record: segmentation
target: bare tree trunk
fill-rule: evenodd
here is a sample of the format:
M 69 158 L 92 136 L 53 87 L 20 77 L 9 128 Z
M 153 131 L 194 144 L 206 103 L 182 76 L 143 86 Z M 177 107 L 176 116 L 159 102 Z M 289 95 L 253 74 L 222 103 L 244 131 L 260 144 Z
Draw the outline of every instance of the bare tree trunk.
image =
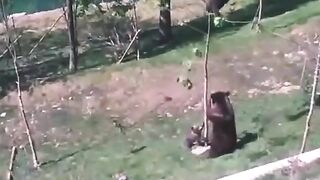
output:
M 66 0 L 67 7 L 68 25 L 68 31 L 70 47 L 69 67 L 69 69 L 72 73 L 73 72 L 77 71 L 78 67 L 78 59 L 77 48 L 77 44 L 75 28 L 75 19 L 73 9 L 74 0 Z
M 29 146 L 30 144 L 31 151 L 33 158 L 33 165 L 36 169 L 37 168 L 40 166 L 38 159 L 34 142 L 31 132 L 28 120 L 27 121 L 24 105 L 22 98 L 20 85 L 21 85 L 20 81 L 20 77 L 18 69 L 17 59 L 15 47 L 12 44 L 12 49 L 10 48 L 11 44 L 8 45 L 7 48 L 12 58 L 17 80 L 16 82 L 17 86 L 18 98 L 20 110 L 20 114 L 22 118 L 26 129 L 26 133 L 28 138 Z M 9 26 L 6 27 L 6 33 L 8 37 L 10 33 L 10 31 L 8 28 Z
M 133 12 L 134 18 L 133 16 L 134 26 L 135 32 L 136 34 L 138 30 L 139 31 L 138 21 L 136 7 L 136 2 L 134 2 L 133 7 Z M 140 47 L 139 38 L 139 34 L 136 38 L 136 59 L 139 60 L 140 58 Z
M 301 149 L 300 148 L 300 153 L 302 153 L 305 151 L 307 140 L 309 134 L 309 130 L 311 125 L 311 118 L 312 118 L 315 101 L 316 91 L 317 93 L 318 80 L 320 72 L 320 45 L 318 45 L 318 53 L 316 63 L 316 67 L 315 67 L 313 84 L 312 88 L 312 92 L 310 102 L 309 110 L 306 121 L 305 125 L 305 129 L 302 142 Z
M 12 47 L 10 45 L 14 46 L 14 44 L 12 44 L 12 39 L 11 41 L 12 37 L 11 32 L 8 22 L 8 19 L 6 11 L 6 4 L 4 0 L 2 0 L 0 1 L 1 15 L 2 19 L 6 29 L 8 30 L 8 33 L 6 37 L 6 44 L 7 48 L 8 48 Z M 9 61 L 7 61 L 7 66 L 9 66 Z M 6 49 L 9 50 L 6 52 L 9 52 L 10 49 Z
M 171 21 L 170 3 L 170 0 L 160 0 L 160 12 L 159 21 L 159 25 L 160 41 L 164 43 L 165 43 L 171 40 L 172 38 Z
M 209 136 L 208 128 L 209 130 L 208 123 L 207 114 L 208 96 L 208 58 L 210 42 L 211 24 L 211 15 L 209 12 L 207 16 L 208 20 L 208 25 L 206 43 L 205 53 L 204 64 L 204 88 L 203 101 L 204 115 L 203 113 L 204 129 L 204 134 L 205 142 L 207 145 L 208 141 L 208 134 Z
M 78 50 L 79 42 L 77 36 L 78 38 L 77 23 L 77 12 L 79 5 L 79 1 L 75 0 L 75 9 L 73 14 L 74 22 L 74 32 L 75 36 L 76 50 L 77 58 L 78 56 Z
M 7 180 L 14 180 L 13 172 L 14 168 L 14 164 L 16 157 L 16 156 L 18 152 L 17 147 L 15 146 L 13 146 L 11 151 L 11 155 L 9 167 L 8 169 Z
M 15 22 L 13 17 L 11 17 L 13 32 L 15 33 L 12 33 L 16 35 L 15 39 L 17 39 L 17 33 L 18 35 L 17 29 L 15 25 Z M 21 55 L 22 55 L 22 47 L 20 43 L 20 41 L 18 38 L 17 42 L 18 54 Z

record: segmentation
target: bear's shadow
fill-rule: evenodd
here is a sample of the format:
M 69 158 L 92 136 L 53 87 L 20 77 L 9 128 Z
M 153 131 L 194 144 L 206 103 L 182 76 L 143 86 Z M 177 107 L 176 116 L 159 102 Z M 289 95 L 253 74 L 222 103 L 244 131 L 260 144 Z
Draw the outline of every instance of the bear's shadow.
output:
M 245 131 L 241 133 L 241 137 L 237 139 L 239 139 L 238 143 L 237 141 L 237 145 L 236 149 L 241 149 L 247 144 L 256 140 L 257 140 L 258 136 L 258 134 L 257 133 L 253 133 Z

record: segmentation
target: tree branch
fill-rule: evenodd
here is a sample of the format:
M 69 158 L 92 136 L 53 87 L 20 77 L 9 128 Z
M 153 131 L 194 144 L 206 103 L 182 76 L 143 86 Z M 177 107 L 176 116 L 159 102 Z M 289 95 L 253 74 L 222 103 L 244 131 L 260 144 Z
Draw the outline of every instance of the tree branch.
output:
M 34 144 L 33 138 L 32 138 L 30 129 L 29 124 L 27 120 L 24 106 L 21 94 L 20 82 L 20 78 L 18 69 L 16 53 L 14 46 L 13 45 L 12 49 L 7 46 L 9 52 L 13 60 L 13 63 L 15 70 L 17 80 L 16 84 L 17 82 L 18 99 L 20 111 L 20 114 L 23 120 L 25 127 L 28 140 L 31 150 L 33 158 L 33 166 L 38 169 L 39 165 L 38 159 Z M 8 28 L 6 28 L 6 32 L 7 36 L 11 35 L 9 34 L 10 32 Z
M 133 13 L 134 19 L 133 17 L 134 24 L 134 28 L 136 34 L 139 30 L 138 21 L 136 9 L 136 2 L 134 2 L 133 7 Z M 140 47 L 139 38 L 138 34 L 136 38 L 137 48 L 136 53 L 137 53 L 136 57 L 139 62 L 140 58 Z
M 17 153 L 18 153 L 17 148 L 16 146 L 13 146 L 11 151 L 11 155 L 9 167 L 8 169 L 7 180 L 12 180 L 14 179 L 13 174 L 13 169 L 15 160 Z
M 29 57 L 33 52 L 39 45 L 43 40 L 52 30 L 59 21 L 64 15 L 65 11 L 63 14 L 59 16 L 47 31 L 34 46 L 29 52 L 28 55 Z
M 129 50 L 131 46 L 132 46 L 136 39 L 138 35 L 141 30 L 139 30 L 141 29 L 137 30 L 134 36 L 129 44 L 127 48 L 120 59 L 117 63 L 118 64 L 120 64 L 123 60 L 125 56 Z
M 305 151 L 307 138 L 309 133 L 309 129 L 311 124 L 311 119 L 313 112 L 313 110 L 315 102 L 315 98 L 318 81 L 320 64 L 320 43 L 318 46 L 318 53 L 317 57 L 315 70 L 314 73 L 314 78 L 313 82 L 312 91 L 310 102 L 310 106 L 306 121 L 305 125 L 305 129 L 304 133 L 301 147 L 300 152 L 301 153 L 303 153 Z
M 11 48 L 22 36 L 23 35 L 19 35 L 8 47 Z M 8 48 L 0 55 L 0 59 L 1 58 L 10 50 Z
M 255 26 L 257 26 L 258 31 L 260 31 L 260 26 L 262 14 L 262 0 L 259 0 L 259 5 L 257 9 L 254 17 L 252 21 L 251 31 Z

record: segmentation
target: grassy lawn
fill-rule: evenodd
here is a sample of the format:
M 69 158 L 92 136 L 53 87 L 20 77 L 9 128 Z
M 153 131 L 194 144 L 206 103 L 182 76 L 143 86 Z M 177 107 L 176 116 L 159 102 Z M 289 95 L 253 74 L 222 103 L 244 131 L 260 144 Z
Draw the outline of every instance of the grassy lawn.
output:
M 231 154 L 214 159 L 206 160 L 201 160 L 194 157 L 183 147 L 183 139 L 185 131 L 193 124 L 200 121 L 202 117 L 200 112 L 190 112 L 181 117 L 158 117 L 154 116 L 150 120 L 128 129 L 124 135 L 112 126 L 112 119 L 103 118 L 97 113 L 87 119 L 67 110 L 51 113 L 50 120 L 55 126 L 61 128 L 71 128 L 74 134 L 79 133 L 78 139 L 66 142 L 56 142 L 52 141 L 38 146 L 40 161 L 49 161 L 39 172 L 31 169 L 31 159 L 30 152 L 20 151 L 17 160 L 17 166 L 15 170 L 16 179 L 29 180 L 33 179 L 64 180 L 111 179 L 112 175 L 118 171 L 122 170 L 132 179 L 142 180 L 157 179 L 212 179 L 243 170 L 292 155 L 299 151 L 303 130 L 308 97 L 299 93 L 289 95 L 266 95 L 251 99 L 241 97 L 237 97 L 234 101 L 236 116 L 238 136 L 243 146 Z M 211 39 L 213 43 L 211 47 L 212 52 L 227 52 L 233 49 L 245 49 L 244 42 L 250 44 L 271 36 L 267 33 L 257 35 L 249 30 L 251 25 L 240 26 L 219 30 Z M 121 66 L 112 65 L 108 67 L 110 71 L 121 68 L 127 68 L 131 66 L 143 65 L 160 66 L 167 63 L 180 63 L 187 60 L 193 60 L 192 48 L 204 49 L 204 42 L 201 38 L 184 44 L 179 44 L 179 38 L 174 45 L 163 54 L 159 53 L 151 57 L 139 62 L 132 61 Z M 281 30 L 289 30 L 293 24 L 305 22 L 309 18 L 319 14 L 320 1 L 307 1 L 309 2 L 298 6 L 293 11 L 277 16 L 264 19 L 263 24 L 265 28 L 274 31 L 281 27 Z M 315 132 L 320 126 L 320 122 L 315 120 L 312 124 L 311 133 L 308 143 L 308 150 L 315 148 L 320 146 L 320 134 Z M 87 60 L 95 63 L 87 63 L 91 66 L 99 65 L 99 61 L 105 61 L 101 54 L 93 52 L 87 54 L 82 62 L 84 67 Z M 8 165 L 9 153 L 1 148 L 0 153 L 0 174 L 4 174 Z M 182 40 L 188 36 L 188 32 L 178 37 Z M 320 112 L 317 108 L 314 117 L 318 117 Z M 139 152 L 131 152 L 140 148 Z M 244 4 L 249 2 L 242 0 Z
M 234 104 L 236 111 L 237 131 L 242 146 L 232 154 L 209 160 L 202 160 L 192 156 L 183 146 L 184 133 L 188 127 L 201 119 L 201 113 L 187 113 L 184 117 L 157 118 L 140 125 L 136 128 L 127 129 L 125 136 L 104 122 L 108 121 L 97 116 L 85 119 L 66 113 L 60 116 L 51 117 L 62 126 L 71 128 L 75 131 L 83 133 L 82 139 L 76 142 L 68 142 L 58 147 L 55 143 L 39 146 L 39 153 L 42 161 L 51 160 L 58 160 L 44 165 L 41 171 L 34 172 L 26 166 L 30 161 L 22 151 L 18 158 L 17 169 L 15 170 L 17 179 L 92 179 L 110 179 L 115 172 L 122 170 L 132 179 L 212 179 L 289 156 L 298 152 L 304 127 L 305 114 L 297 115 L 301 112 L 306 112 L 305 106 L 307 101 L 306 96 L 296 93 L 291 95 L 275 96 L 264 96 L 254 99 L 236 99 Z M 308 145 L 308 150 L 320 146 L 320 134 L 313 131 L 320 127 L 319 121 L 313 121 L 310 139 Z M 140 147 L 141 151 L 134 153 L 130 152 Z M 2 162 L 5 162 L 5 155 L 1 153 Z M 67 123 L 60 123 L 66 119 L 71 120 Z M 317 117 L 320 111 L 316 110 L 315 117 Z

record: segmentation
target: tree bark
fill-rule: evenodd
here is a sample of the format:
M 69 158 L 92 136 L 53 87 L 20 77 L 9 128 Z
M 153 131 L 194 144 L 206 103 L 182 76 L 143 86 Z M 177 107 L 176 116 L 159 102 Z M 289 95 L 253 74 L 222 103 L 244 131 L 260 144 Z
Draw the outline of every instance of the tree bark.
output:
M 8 51 L 6 52 L 9 52 L 9 48 L 11 48 L 11 45 L 14 46 L 14 44 L 12 44 L 12 34 L 8 23 L 8 19 L 6 11 L 6 4 L 8 3 L 3 0 L 1 0 L 0 2 L 0 6 L 1 10 L 0 8 L 1 17 L 5 26 L 5 27 L 8 31 L 8 35 L 6 37 L 6 45 L 8 49 L 7 49 Z M 7 60 L 7 66 L 9 66 L 9 62 Z
M 68 25 L 68 31 L 70 47 L 69 67 L 69 69 L 72 73 L 73 72 L 77 71 L 78 67 L 78 63 L 77 44 L 76 35 L 75 28 L 76 30 L 75 21 L 75 15 L 73 11 L 73 8 L 74 0 L 66 0 L 67 7 Z
M 160 0 L 160 12 L 159 21 L 159 25 L 160 41 L 164 43 L 170 41 L 172 38 L 171 21 L 170 1 L 171 0 Z

